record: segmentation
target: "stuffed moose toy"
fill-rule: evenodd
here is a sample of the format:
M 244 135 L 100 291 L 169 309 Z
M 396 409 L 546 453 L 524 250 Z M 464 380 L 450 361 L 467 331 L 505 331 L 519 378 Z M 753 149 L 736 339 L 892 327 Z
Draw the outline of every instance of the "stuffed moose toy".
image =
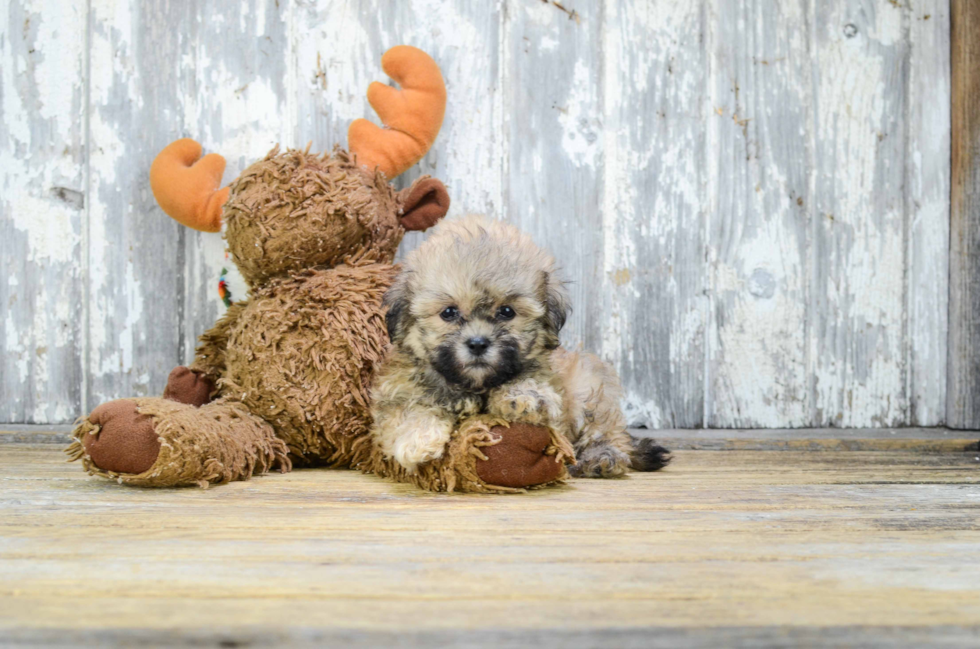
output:
M 462 421 L 441 457 L 410 472 L 382 454 L 371 438 L 368 394 L 374 368 L 382 361 L 388 344 L 382 298 L 398 271 L 393 258 L 406 230 L 426 230 L 446 214 L 450 196 L 440 181 L 422 176 L 408 188 L 397 192 L 389 181 L 416 163 L 434 143 L 445 111 L 445 86 L 438 66 L 424 51 L 399 45 L 384 54 L 381 67 L 402 89 L 373 82 L 366 96 L 387 128 L 359 118 L 348 129 L 349 153 L 337 147 L 328 155 L 276 148 L 223 189 L 218 189 L 226 162 L 214 152 L 201 158 L 201 146 L 188 138 L 171 143 L 157 156 L 150 170 L 151 187 L 162 210 L 185 226 L 216 233 L 224 223 L 227 247 L 248 286 L 248 298 L 232 304 L 214 326 L 200 337 L 193 364 L 172 370 L 162 397 L 121 399 L 99 405 L 76 426 L 68 453 L 90 473 L 131 485 L 159 487 L 220 484 L 277 469 L 285 473 L 295 466 L 352 467 L 435 491 L 505 492 L 555 483 L 567 477 L 565 465 L 574 455 L 566 440 L 551 429 L 478 417 Z

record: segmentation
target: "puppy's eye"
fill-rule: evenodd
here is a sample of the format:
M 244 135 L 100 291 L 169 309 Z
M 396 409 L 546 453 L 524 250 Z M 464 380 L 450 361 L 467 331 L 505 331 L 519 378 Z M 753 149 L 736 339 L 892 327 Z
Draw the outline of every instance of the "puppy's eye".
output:
M 454 306 L 449 306 L 444 309 L 440 314 L 440 316 L 444 321 L 449 322 L 456 320 L 458 318 L 459 314 L 458 308 Z
M 516 313 L 512 307 L 504 305 L 500 307 L 497 312 L 498 319 L 503 320 L 509 320 L 513 319 L 516 315 Z

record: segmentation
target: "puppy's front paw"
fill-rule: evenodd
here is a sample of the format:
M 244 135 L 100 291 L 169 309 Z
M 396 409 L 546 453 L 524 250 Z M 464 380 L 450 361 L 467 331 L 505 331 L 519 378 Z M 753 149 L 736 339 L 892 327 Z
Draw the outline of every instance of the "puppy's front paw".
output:
M 580 453 L 575 466 L 568 468 L 573 477 L 594 478 L 609 478 L 622 476 L 627 472 L 630 466 L 630 458 L 628 454 L 608 444 L 598 443 L 587 447 Z
M 560 396 L 551 386 L 533 381 L 523 381 L 512 385 L 504 386 L 492 393 L 488 405 L 489 412 L 512 422 L 518 421 L 532 424 L 545 425 L 555 424 L 560 421 L 562 400 Z
M 414 473 L 418 465 L 441 458 L 452 433 L 453 424 L 433 418 L 423 420 L 413 419 L 404 423 L 401 432 L 391 446 L 391 456 L 411 473 Z

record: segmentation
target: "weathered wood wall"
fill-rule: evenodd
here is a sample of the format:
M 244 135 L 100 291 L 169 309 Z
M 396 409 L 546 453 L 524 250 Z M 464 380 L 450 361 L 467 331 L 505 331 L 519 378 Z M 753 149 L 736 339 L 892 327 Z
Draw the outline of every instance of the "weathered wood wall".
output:
M 951 326 L 948 355 L 948 386 L 947 409 L 949 426 L 961 428 L 980 429 L 980 339 L 980 4 L 972 0 L 951 0 L 951 65 L 952 87 L 951 120 L 955 135 L 952 140 L 952 162 L 949 318 Z
M 159 393 L 171 366 L 191 358 L 195 338 L 223 311 L 215 286 L 226 260 L 221 237 L 181 229 L 155 207 L 145 179 L 152 156 L 171 139 L 190 135 L 229 159 L 226 182 L 277 142 L 322 150 L 344 141 L 348 121 L 371 113 L 363 96 L 385 48 L 404 41 L 428 50 L 442 66 L 450 94 L 446 122 L 436 147 L 400 183 L 429 172 L 448 183 L 456 213 L 485 212 L 516 222 L 558 253 L 570 279 L 576 309 L 565 333 L 566 344 L 594 350 L 616 364 L 626 384 L 629 421 L 650 427 L 936 426 L 946 420 L 950 128 L 949 11 L 947 0 L 659 0 L 447 2 L 435 0 L 12 0 L 0 18 L 0 174 L 0 302 L 8 307 L 0 323 L 0 422 L 65 422 L 109 397 Z

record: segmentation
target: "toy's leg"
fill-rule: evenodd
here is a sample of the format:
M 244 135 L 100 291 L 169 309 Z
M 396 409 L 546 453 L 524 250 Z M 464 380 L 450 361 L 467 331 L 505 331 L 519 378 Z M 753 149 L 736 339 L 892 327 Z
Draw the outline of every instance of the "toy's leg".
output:
M 91 474 L 113 479 L 126 484 L 161 487 L 218 484 L 247 479 L 255 473 L 262 474 L 276 467 L 285 472 L 291 468 L 287 447 L 267 422 L 254 415 L 240 402 L 222 399 L 198 407 L 161 398 L 140 398 L 111 401 L 98 407 L 76 427 L 73 433 L 76 440 L 67 450 L 73 460 L 81 459 L 86 470 Z
M 564 437 L 547 427 L 518 423 L 511 424 L 491 417 L 473 417 L 463 422 L 453 434 L 442 458 L 418 466 L 414 472 L 410 472 L 393 460 L 384 456 L 377 444 L 372 444 L 371 438 L 364 438 L 358 466 L 364 470 L 402 482 L 408 482 L 428 491 L 447 492 L 506 493 L 561 483 L 568 475 L 566 464 L 574 461 L 574 451 Z

